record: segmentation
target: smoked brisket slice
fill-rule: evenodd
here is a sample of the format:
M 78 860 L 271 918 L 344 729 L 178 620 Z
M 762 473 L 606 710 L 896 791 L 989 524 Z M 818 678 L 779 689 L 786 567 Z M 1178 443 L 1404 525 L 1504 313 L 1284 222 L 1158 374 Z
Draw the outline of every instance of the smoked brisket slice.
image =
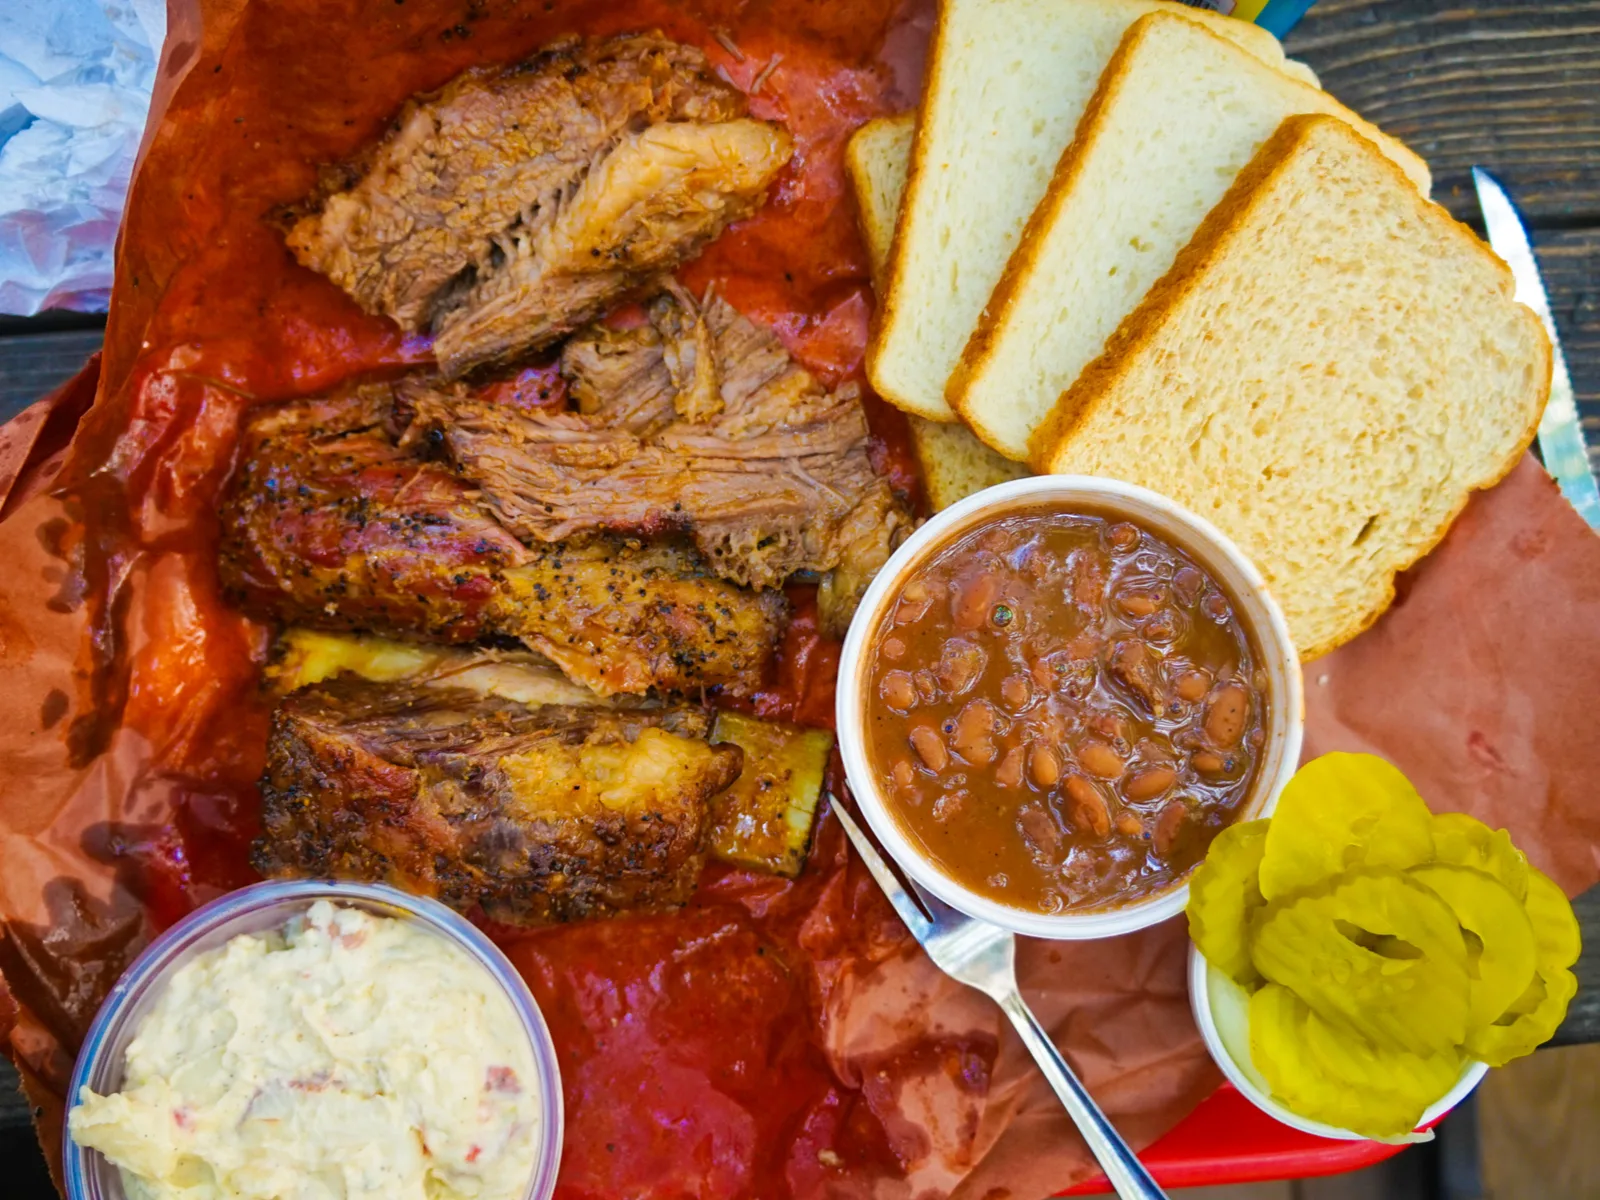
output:
M 793 149 L 781 128 L 746 118 L 746 97 L 711 72 L 700 50 L 647 33 L 560 41 L 521 65 L 468 70 L 438 92 L 411 101 L 382 140 L 346 168 L 325 172 L 325 185 L 294 220 L 286 240 L 300 262 L 332 279 L 367 311 L 390 316 L 408 331 L 434 330 L 440 365 L 453 377 L 482 363 L 512 359 L 555 339 L 593 317 L 621 292 L 693 255 L 727 225 L 753 211 Z
M 715 297 L 702 307 L 676 288 L 651 304 L 649 323 L 631 329 L 587 328 L 569 340 L 561 360 L 578 412 L 531 412 L 483 401 L 461 386 L 412 381 L 402 387 L 414 418 L 406 438 L 438 445 L 505 528 L 528 544 L 548 544 L 602 532 L 651 536 L 677 530 L 685 533 L 719 576 L 743 585 L 772 589 L 800 571 L 822 575 L 822 612 L 833 632 L 841 634 L 863 589 L 912 525 L 908 512 L 870 462 L 866 419 L 854 384 L 830 391 L 790 357 L 776 337 Z

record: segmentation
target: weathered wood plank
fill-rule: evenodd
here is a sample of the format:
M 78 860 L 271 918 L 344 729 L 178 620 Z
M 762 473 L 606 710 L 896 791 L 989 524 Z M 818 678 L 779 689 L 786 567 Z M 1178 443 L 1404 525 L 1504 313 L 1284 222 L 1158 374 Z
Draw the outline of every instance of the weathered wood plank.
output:
M 1578 978 L 1578 990 L 1570 1004 L 1566 1018 L 1550 1044 L 1557 1045 L 1600 1042 L 1600 885 L 1576 898 L 1574 908 L 1582 928 L 1584 952 L 1573 969 Z
M 1549 3 L 1521 0 L 1481 5 L 1452 5 L 1435 0 L 1320 0 L 1287 39 L 1288 50 L 1318 71 L 1327 90 L 1421 152 L 1435 172 L 1435 196 L 1461 218 L 1477 214 L 1469 173 L 1472 164 L 1486 165 L 1502 176 L 1536 224 L 1600 225 L 1600 0 Z

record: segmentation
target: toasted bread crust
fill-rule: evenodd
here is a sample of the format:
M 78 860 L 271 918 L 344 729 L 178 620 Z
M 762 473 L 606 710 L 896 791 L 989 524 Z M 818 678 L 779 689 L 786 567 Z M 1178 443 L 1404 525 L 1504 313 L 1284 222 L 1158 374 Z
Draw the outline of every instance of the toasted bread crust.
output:
M 1260 149 L 1167 272 L 1108 340 L 1104 351 L 1060 398 L 1047 421 L 1035 432 L 1029 456 L 1036 470 L 1055 473 L 1060 452 L 1129 372 L 1136 356 L 1154 341 L 1166 319 L 1205 280 L 1209 267 L 1228 252 L 1231 242 L 1267 197 L 1266 184 L 1291 165 L 1294 152 L 1314 135 L 1321 123 L 1338 124 L 1367 146 L 1399 186 L 1415 194 L 1420 209 L 1443 236 L 1457 238 L 1491 263 L 1502 279 L 1505 298 L 1511 299 L 1515 285 L 1509 269 L 1487 246 L 1436 203 L 1419 194 L 1404 173 L 1367 138 L 1337 118 L 1322 113 L 1289 117 Z M 1542 386 L 1528 396 L 1523 426 L 1505 457 L 1463 491 L 1459 501 L 1429 538 L 1420 540 L 1414 554 L 1391 571 L 1383 601 L 1351 618 L 1346 627 L 1328 639 L 1299 650 L 1304 662 L 1336 649 L 1370 627 L 1394 600 L 1394 577 L 1436 548 L 1475 492 L 1494 486 L 1512 470 L 1533 439 L 1549 394 L 1552 354 L 1542 325 L 1532 311 L 1520 306 L 1520 318 L 1539 332 L 1535 342 L 1543 357 Z
M 875 312 L 871 324 L 865 363 L 868 379 L 877 394 L 904 411 L 946 424 L 957 419 L 953 410 L 934 411 L 899 392 L 886 380 L 879 360 L 885 339 L 900 315 L 899 297 L 904 285 L 904 248 L 914 227 L 915 197 L 920 187 L 929 139 L 928 123 L 919 116 L 913 141 L 908 173 L 896 222 L 897 235 L 894 240 Z M 943 69 L 941 49 L 948 36 L 948 1 L 939 5 L 929 45 L 927 61 L 917 112 L 926 114 L 932 97 L 936 95 Z

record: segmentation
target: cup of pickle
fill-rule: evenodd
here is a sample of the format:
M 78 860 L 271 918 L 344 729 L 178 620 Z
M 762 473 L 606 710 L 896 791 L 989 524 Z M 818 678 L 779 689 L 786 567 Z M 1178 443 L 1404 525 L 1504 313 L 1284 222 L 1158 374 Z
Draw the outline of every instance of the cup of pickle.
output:
M 1529 1053 L 1554 1034 L 1577 987 L 1571 968 L 1581 950 L 1578 924 L 1565 894 L 1514 846 L 1508 834 L 1460 813 L 1433 814 L 1399 769 L 1372 755 L 1335 753 L 1305 764 L 1285 787 L 1272 818 L 1235 825 L 1220 833 L 1192 877 L 1187 913 L 1192 940 L 1191 993 L 1197 1021 L 1220 1068 L 1247 1097 L 1278 1118 L 1322 1136 L 1408 1140 L 1469 1092 L 1487 1069 Z

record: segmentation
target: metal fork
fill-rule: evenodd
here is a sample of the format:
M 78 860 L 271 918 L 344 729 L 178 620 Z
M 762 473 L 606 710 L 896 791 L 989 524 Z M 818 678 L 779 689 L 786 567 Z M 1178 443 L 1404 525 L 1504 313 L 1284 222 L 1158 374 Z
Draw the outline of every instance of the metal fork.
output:
M 854 846 L 909 930 L 939 968 L 956 980 L 988 994 L 1006 1014 L 1082 1134 L 1094 1156 L 1119 1196 L 1136 1200 L 1152 1200 L 1166 1196 L 1097 1105 L 1023 1000 L 1014 975 L 1015 937 L 1010 932 L 956 911 L 908 879 L 909 892 L 837 799 L 830 797 L 832 807 Z

